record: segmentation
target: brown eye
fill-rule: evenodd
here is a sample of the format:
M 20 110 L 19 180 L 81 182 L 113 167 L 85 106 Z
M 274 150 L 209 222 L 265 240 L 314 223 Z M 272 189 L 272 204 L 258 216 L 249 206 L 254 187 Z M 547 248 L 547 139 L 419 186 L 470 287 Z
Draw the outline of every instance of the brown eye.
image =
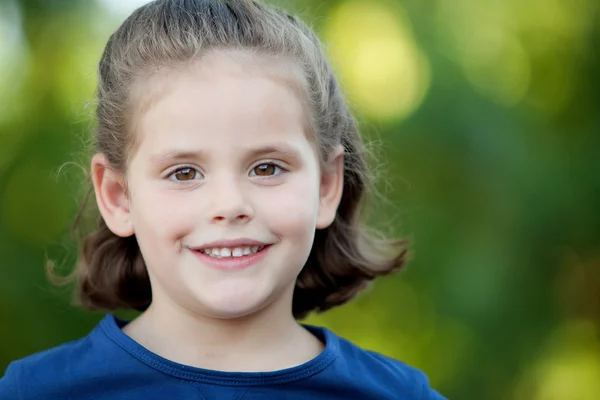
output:
M 198 174 L 198 172 L 195 168 L 185 167 L 187 168 L 182 168 L 174 172 L 173 175 L 174 179 L 178 181 L 188 181 L 192 180 L 196 178 Z
M 252 176 L 272 176 L 277 174 L 277 170 L 281 168 L 274 164 L 267 163 L 256 166 L 252 171 Z

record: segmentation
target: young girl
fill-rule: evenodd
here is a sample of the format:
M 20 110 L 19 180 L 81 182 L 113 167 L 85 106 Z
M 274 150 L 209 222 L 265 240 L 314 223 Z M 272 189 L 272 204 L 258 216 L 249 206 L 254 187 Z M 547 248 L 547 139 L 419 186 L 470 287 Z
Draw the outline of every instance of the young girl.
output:
M 369 234 L 358 214 L 370 182 L 364 159 L 365 150 L 340 89 L 315 34 L 295 17 L 252 0 L 157 0 L 136 10 L 109 39 L 99 66 L 96 149 L 90 165 L 97 204 L 102 217 L 96 231 L 85 239 L 77 274 L 79 299 L 86 308 L 107 310 L 136 309 L 143 313 L 129 323 L 108 314 L 87 337 L 10 364 L 0 383 L 0 399 L 56 399 L 443 399 L 429 385 L 424 374 L 402 363 L 359 348 L 324 328 L 302 325 L 296 321 L 314 310 L 322 311 L 347 302 L 372 279 L 401 268 L 405 257 L 404 242 L 383 241 Z

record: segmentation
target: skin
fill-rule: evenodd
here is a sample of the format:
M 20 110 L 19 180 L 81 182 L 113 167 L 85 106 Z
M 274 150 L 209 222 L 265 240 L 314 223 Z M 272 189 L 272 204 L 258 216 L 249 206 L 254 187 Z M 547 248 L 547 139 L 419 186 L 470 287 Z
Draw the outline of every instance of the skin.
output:
M 286 84 L 294 79 L 277 79 L 262 68 L 265 60 L 258 57 L 220 52 L 183 68 L 162 71 L 137 88 L 136 97 L 152 97 L 152 101 L 135 118 L 137 146 L 124 175 L 112 170 L 104 154 L 94 155 L 92 162 L 93 180 L 99 209 L 109 228 L 119 236 L 135 235 L 146 263 L 151 282 L 153 301 L 147 310 L 124 328 L 124 332 L 152 351 L 172 361 L 204 368 L 227 371 L 271 371 L 295 366 L 314 358 L 323 348 L 323 344 L 297 323 L 292 314 L 292 298 L 295 282 L 310 253 L 316 229 L 326 228 L 332 223 L 341 198 L 343 179 L 343 149 L 339 148 L 323 164 L 306 132 L 307 118 L 297 86 Z M 241 270 L 219 270 L 203 264 L 191 249 L 209 242 L 247 237 L 272 245 L 256 265 Z

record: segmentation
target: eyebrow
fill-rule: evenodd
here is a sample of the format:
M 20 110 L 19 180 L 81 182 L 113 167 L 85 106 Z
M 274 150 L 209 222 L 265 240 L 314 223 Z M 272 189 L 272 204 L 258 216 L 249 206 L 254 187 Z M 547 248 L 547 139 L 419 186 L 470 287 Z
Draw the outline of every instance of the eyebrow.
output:
M 300 154 L 297 149 L 284 142 L 278 142 L 258 147 L 244 149 L 246 158 L 256 158 L 261 156 L 276 155 L 281 157 L 290 159 L 297 162 L 300 160 Z M 155 164 L 162 165 L 166 163 L 187 161 L 191 160 L 206 159 L 208 154 L 207 149 L 188 150 L 190 149 L 172 149 L 160 153 L 154 154 L 149 157 L 150 162 Z

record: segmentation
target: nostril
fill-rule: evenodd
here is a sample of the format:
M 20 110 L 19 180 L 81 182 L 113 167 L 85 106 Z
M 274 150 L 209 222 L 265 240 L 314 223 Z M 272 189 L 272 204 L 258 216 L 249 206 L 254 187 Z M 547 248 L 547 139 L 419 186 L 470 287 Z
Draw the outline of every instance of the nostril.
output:
M 231 220 L 240 221 L 248 221 L 250 220 L 250 216 L 248 215 L 238 215 L 233 219 Z M 228 217 L 222 216 L 214 216 L 213 219 L 213 221 L 220 222 L 230 219 Z

